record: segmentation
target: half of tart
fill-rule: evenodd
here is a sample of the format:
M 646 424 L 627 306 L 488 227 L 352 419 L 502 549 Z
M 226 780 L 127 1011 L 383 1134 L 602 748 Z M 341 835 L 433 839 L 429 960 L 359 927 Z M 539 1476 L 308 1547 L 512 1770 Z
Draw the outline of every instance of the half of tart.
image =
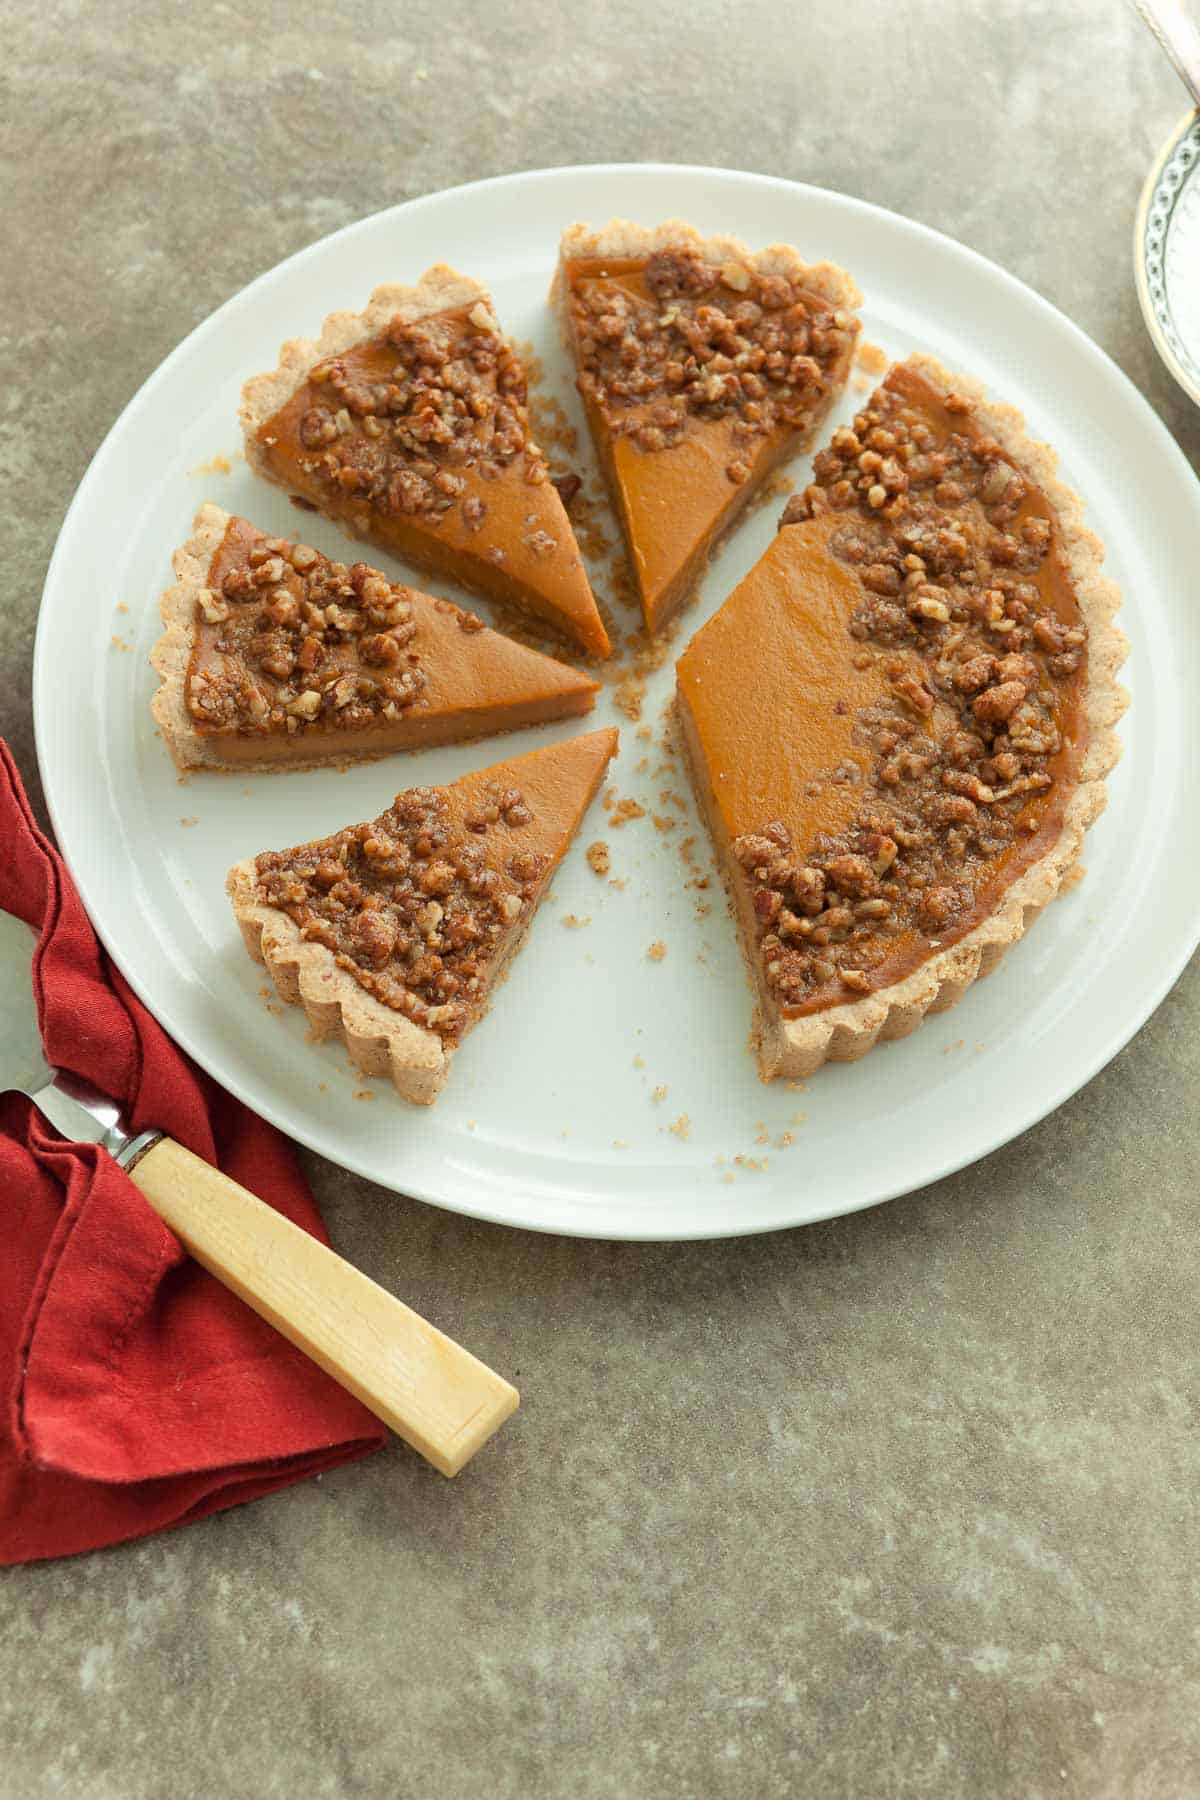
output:
M 615 219 L 596 233 L 578 224 L 564 234 L 552 295 L 577 373 L 591 434 L 625 535 L 648 629 L 660 630 L 691 596 L 709 557 L 778 464 L 805 449 L 844 386 L 859 328 L 853 311 L 861 299 L 852 277 L 833 265 L 806 265 L 795 250 L 779 245 L 754 253 L 734 237 L 704 237 L 678 220 L 650 230 Z
M 1125 642 L 1112 622 L 1120 594 L 1099 572 L 1104 547 L 1082 524 L 1082 503 L 1056 478 L 1054 453 L 1026 437 L 1020 415 L 926 357 L 895 366 L 859 415 L 815 460 L 813 484 L 789 502 L 773 545 L 691 644 L 677 666 L 679 716 L 696 786 L 731 891 L 758 1000 L 761 1073 L 804 1077 L 826 1060 L 854 1060 L 961 998 L 1057 893 L 1105 799 L 1103 779 L 1120 754 L 1113 728 L 1126 700 L 1115 680 Z
M 355 1064 L 368 1074 L 388 1074 L 405 1100 L 429 1105 L 442 1087 L 459 1044 L 487 1009 L 493 986 L 519 947 L 532 916 L 617 748 L 618 732 L 608 729 L 556 744 L 467 775 L 449 786 L 404 790 L 381 817 L 297 848 L 263 854 L 233 867 L 226 884 L 246 947 L 268 970 L 282 999 L 303 1005 L 318 1038 L 340 1033 Z
M 159 602 L 166 630 L 151 654 L 162 681 L 153 701 L 153 715 L 178 766 L 253 769 L 298 768 L 329 761 L 352 761 L 444 743 L 464 741 L 586 712 L 593 706 L 597 682 L 492 630 L 452 603 L 394 583 L 366 563 L 336 563 L 309 546 L 266 536 L 247 521 L 206 503 L 196 515 L 192 537 L 173 557 L 178 581 Z
M 534 616 L 591 653 L 607 657 L 610 647 L 570 523 L 530 429 L 523 363 L 498 324 L 485 288 L 441 264 L 427 272 L 416 287 L 385 285 L 376 289 L 365 312 L 330 314 L 319 339 L 285 342 L 277 370 L 246 382 L 240 411 L 248 460 L 257 472 L 336 521 L 351 534 L 368 539 L 416 566 Z

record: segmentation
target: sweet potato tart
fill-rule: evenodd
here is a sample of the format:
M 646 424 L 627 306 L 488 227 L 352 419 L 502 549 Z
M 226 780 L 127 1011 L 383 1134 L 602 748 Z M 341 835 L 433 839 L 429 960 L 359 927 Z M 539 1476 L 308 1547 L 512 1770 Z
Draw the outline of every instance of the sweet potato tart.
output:
M 441 264 L 427 271 L 417 286 L 380 285 L 363 312 L 330 314 L 319 339 L 285 342 L 277 369 L 245 383 L 240 412 L 249 464 L 259 473 L 360 536 L 416 566 L 535 617 L 596 656 L 607 656 L 610 646 L 569 520 L 529 426 L 526 373 L 513 345 L 500 328 L 484 287 Z
M 793 248 L 777 245 L 754 253 L 731 236 L 705 237 L 678 219 L 649 230 L 621 219 L 595 231 L 575 225 L 564 234 L 552 295 L 577 376 L 593 441 L 621 524 L 649 630 L 661 629 L 690 597 L 713 551 L 779 463 L 807 448 L 846 381 L 859 327 L 854 311 L 861 298 L 851 276 L 831 264 L 807 265 Z
M 1060 888 L 1105 800 L 1104 778 L 1120 754 L 1113 728 L 1126 700 L 1115 679 L 1125 644 L 1113 621 L 1120 594 L 1100 573 L 1104 547 L 1083 525 L 1081 501 L 1057 479 L 1054 453 L 1026 436 L 1021 416 L 925 356 L 896 365 L 860 413 L 815 459 L 813 483 L 789 502 L 772 545 L 677 663 L 678 711 L 695 783 L 731 893 L 757 997 L 761 1073 L 804 1077 L 826 1060 L 853 1060 L 952 1004 L 997 962 Z
M 177 581 L 159 602 L 165 629 L 151 656 L 162 681 L 152 704 L 156 721 L 179 768 L 293 769 L 472 739 L 585 712 L 594 704 L 596 681 L 485 627 L 478 618 L 445 600 L 397 584 L 363 561 L 348 567 L 303 544 L 266 536 L 247 521 L 206 503 L 196 515 L 192 537 L 173 557 Z
M 520 945 L 534 912 L 617 748 L 618 734 L 612 728 L 546 747 L 465 776 L 449 786 L 408 789 L 379 818 L 296 848 L 263 854 L 234 866 L 226 883 L 247 950 L 267 967 L 282 999 L 302 1005 L 318 1038 L 340 1033 L 354 1062 L 367 1074 L 388 1074 L 405 1100 L 429 1105 L 442 1087 L 459 1044 L 486 1011 L 495 984 Z

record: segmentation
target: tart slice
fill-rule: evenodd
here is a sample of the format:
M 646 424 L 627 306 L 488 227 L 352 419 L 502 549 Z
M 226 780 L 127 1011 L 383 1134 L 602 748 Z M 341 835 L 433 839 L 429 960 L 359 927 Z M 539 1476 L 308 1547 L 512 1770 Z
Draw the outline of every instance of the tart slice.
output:
M 754 253 L 733 237 L 704 237 L 679 220 L 649 230 L 615 219 L 596 233 L 578 224 L 565 232 L 552 294 L 576 371 L 591 433 L 627 543 L 648 629 L 660 630 L 689 598 L 718 542 L 728 532 L 778 464 L 806 448 L 844 386 L 859 328 L 853 311 L 861 299 L 852 277 L 833 265 L 806 265 L 795 250 L 779 245 Z
M 677 666 L 679 716 L 697 791 L 726 874 L 758 999 L 761 1073 L 804 1077 L 826 1060 L 853 1060 L 959 1000 L 1058 891 L 1105 799 L 1104 778 L 1120 754 L 1113 727 L 1126 701 L 1114 678 L 1126 647 L 1112 620 L 1120 594 L 1099 572 L 1104 547 L 1082 524 L 1082 503 L 1056 479 L 1054 453 L 1025 437 L 1021 416 L 923 356 L 894 367 L 861 413 L 815 460 L 813 484 L 789 502 L 773 545 L 691 644 Z
M 193 535 L 173 558 L 178 580 L 159 603 L 166 629 L 151 655 L 162 680 L 153 703 L 153 714 L 180 770 L 204 767 L 251 769 L 298 768 L 471 739 L 587 712 L 593 706 L 597 682 L 492 630 L 450 602 L 396 584 L 363 562 L 348 568 L 308 546 L 266 536 L 244 519 L 206 503 L 196 516 Z
M 330 314 L 319 339 L 287 342 L 277 370 L 246 382 L 240 411 L 248 460 L 257 472 L 360 536 L 419 567 L 541 620 L 594 655 L 607 656 L 610 646 L 567 515 L 529 428 L 524 367 L 511 342 L 501 331 L 485 288 L 442 264 L 427 271 L 417 286 L 384 285 L 376 289 L 365 312 Z
M 446 787 L 408 789 L 378 818 L 293 849 L 267 853 L 234 866 L 226 882 L 246 947 L 254 959 L 265 963 L 282 999 L 303 1005 L 317 1037 L 341 1033 L 354 1062 L 368 1074 L 389 1074 L 404 1099 L 429 1105 L 442 1087 L 457 1047 L 487 1009 L 493 986 L 518 949 L 544 891 L 601 782 L 619 737 L 611 728 L 544 748 L 466 776 Z

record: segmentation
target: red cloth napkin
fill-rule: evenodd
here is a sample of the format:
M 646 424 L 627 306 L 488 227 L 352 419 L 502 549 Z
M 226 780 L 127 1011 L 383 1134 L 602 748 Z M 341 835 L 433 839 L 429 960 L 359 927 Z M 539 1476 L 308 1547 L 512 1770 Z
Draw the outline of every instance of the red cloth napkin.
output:
M 95 1146 L 64 1143 L 21 1095 L 0 1100 L 0 1565 L 75 1553 L 195 1520 L 372 1451 L 385 1437 L 374 1417 L 189 1258 L 116 1164 Z M 287 1140 L 195 1069 L 139 1002 L 101 950 L 65 867 L 31 814 L 13 759 L 0 739 L 0 907 L 26 920 L 39 934 L 32 979 L 48 1058 L 124 1101 L 134 1131 L 159 1126 L 326 1243 L 328 1235 Z

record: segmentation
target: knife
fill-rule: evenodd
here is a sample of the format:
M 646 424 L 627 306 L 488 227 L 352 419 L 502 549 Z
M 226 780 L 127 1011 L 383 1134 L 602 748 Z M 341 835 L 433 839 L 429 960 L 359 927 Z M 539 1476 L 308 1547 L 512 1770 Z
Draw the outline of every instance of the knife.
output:
M 131 1134 L 118 1104 L 70 1072 L 49 1067 L 44 1057 L 30 975 L 34 936 L 24 923 L 0 911 L 0 1091 L 21 1090 L 68 1141 L 97 1143 L 118 1164 L 192 1256 L 446 1476 L 454 1476 L 520 1403 L 515 1388 L 348 1262 L 209 1164 L 157 1130 Z

